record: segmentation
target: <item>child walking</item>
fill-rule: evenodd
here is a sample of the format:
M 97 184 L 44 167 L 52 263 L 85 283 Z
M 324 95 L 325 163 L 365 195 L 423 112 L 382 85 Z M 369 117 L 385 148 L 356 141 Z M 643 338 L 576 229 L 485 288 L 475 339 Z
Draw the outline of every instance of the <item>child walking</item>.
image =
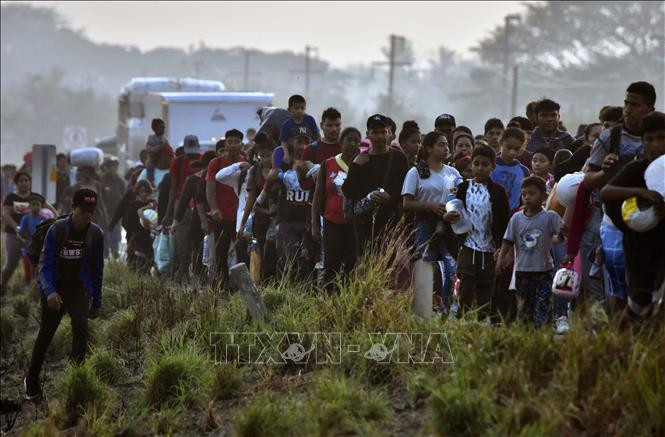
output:
M 538 176 L 531 176 L 524 179 L 521 185 L 521 199 L 524 206 L 523 210 L 513 215 L 508 224 L 496 268 L 498 274 L 503 270 L 509 267 L 511 261 L 510 253 L 515 249 L 515 264 L 517 296 L 520 301 L 520 314 L 524 322 L 532 322 L 535 327 L 539 327 L 548 322 L 550 318 L 551 287 L 553 276 L 553 261 L 550 253 L 553 241 L 557 240 L 563 222 L 559 215 L 553 211 L 544 211 L 542 205 L 547 195 L 546 182 Z
M 30 213 L 24 215 L 21 219 L 19 226 L 19 236 L 24 245 L 21 251 L 25 277 L 25 283 L 30 284 L 35 276 L 35 267 L 28 257 L 26 251 L 28 243 L 36 231 L 37 226 L 42 223 L 45 219 L 41 214 L 41 212 L 43 205 L 42 197 L 38 195 L 31 195 L 29 199 Z
M 456 196 L 464 203 L 464 216 L 471 224 L 471 230 L 462 237 L 464 242 L 459 253 L 457 263 L 457 276 L 460 282 L 458 299 L 463 310 L 478 307 L 481 320 L 490 315 L 491 305 L 495 287 L 494 261 L 508 223 L 509 211 L 507 194 L 502 186 L 492 181 L 490 175 L 495 167 L 495 153 L 489 146 L 479 145 L 473 151 L 471 157 L 471 166 L 473 178 L 459 185 Z M 443 219 L 456 224 L 462 218 L 458 212 L 448 212 Z

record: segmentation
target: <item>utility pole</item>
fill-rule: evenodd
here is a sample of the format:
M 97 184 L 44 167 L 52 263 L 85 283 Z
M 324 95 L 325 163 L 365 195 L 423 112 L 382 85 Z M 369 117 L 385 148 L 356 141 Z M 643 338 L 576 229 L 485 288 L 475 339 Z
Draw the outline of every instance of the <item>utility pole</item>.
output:
M 318 48 L 306 45 L 305 50 L 305 61 L 304 70 L 292 70 L 292 73 L 299 74 L 304 74 L 304 93 L 306 98 L 309 98 L 310 92 L 310 78 L 312 74 L 322 74 L 326 71 L 322 70 L 312 70 L 311 65 L 311 58 L 310 53 L 316 52 L 318 59 Z
M 510 116 L 515 118 L 516 114 L 517 93 L 518 77 L 518 66 L 514 64 L 513 69 L 513 74 L 511 102 L 511 107 Z
M 243 79 L 242 84 L 242 89 L 247 92 L 250 88 L 250 79 L 254 76 L 259 76 L 262 74 L 259 72 L 255 72 L 251 71 L 250 66 L 251 51 L 247 49 L 243 49 L 244 67 L 242 71 L 233 71 L 224 75 L 228 76 L 232 76 L 236 77 L 242 75 Z
M 405 62 L 397 61 L 397 57 L 404 48 L 406 39 L 402 36 L 391 34 L 390 37 L 390 46 L 387 54 L 388 60 L 387 62 L 383 61 L 378 61 L 372 62 L 372 65 L 388 65 L 389 69 L 388 92 L 388 106 L 390 111 L 392 111 L 394 99 L 394 90 L 395 68 L 399 66 L 404 66 L 411 65 L 411 62 Z M 400 47 L 398 48 L 398 43 Z
M 509 14 L 504 17 L 504 30 L 503 53 L 503 85 L 504 107 L 504 113 L 508 113 L 508 76 L 509 66 L 513 49 L 510 43 L 510 38 L 513 28 L 513 23 L 521 23 L 521 16 L 517 14 Z M 514 109 L 509 113 L 514 115 Z M 516 80 L 516 76 L 514 73 L 514 81 Z M 515 82 L 513 86 L 517 86 Z

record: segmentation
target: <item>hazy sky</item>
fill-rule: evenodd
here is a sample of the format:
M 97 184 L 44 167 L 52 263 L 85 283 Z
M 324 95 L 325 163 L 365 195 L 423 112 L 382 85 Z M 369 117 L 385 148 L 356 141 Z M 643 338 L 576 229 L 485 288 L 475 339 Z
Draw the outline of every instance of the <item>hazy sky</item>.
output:
M 380 49 L 387 45 L 388 34 L 393 33 L 404 36 L 412 41 L 420 64 L 436 56 L 436 49 L 443 44 L 466 56 L 470 55 L 468 49 L 492 28 L 501 23 L 506 14 L 523 11 L 524 7 L 517 1 L 495 2 L 370 2 L 365 1 L 345 2 L 155 2 L 62 2 L 30 2 L 38 5 L 52 7 L 59 11 L 75 29 L 84 29 L 86 35 L 93 41 L 137 46 L 143 50 L 161 46 L 186 48 L 201 41 L 211 47 L 227 48 L 237 46 L 244 46 L 271 52 L 286 50 L 302 52 L 307 44 L 318 47 L 320 57 L 339 67 L 352 63 L 385 60 Z

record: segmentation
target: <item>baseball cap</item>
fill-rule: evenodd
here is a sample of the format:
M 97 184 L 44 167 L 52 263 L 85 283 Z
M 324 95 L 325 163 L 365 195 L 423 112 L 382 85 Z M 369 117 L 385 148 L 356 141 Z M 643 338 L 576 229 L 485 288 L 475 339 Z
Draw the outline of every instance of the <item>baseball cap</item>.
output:
M 75 192 L 73 199 L 72 205 L 74 208 L 78 207 L 84 210 L 94 210 L 97 205 L 97 193 L 92 190 L 83 188 Z
M 375 114 L 371 116 L 370 116 L 367 121 L 367 130 L 371 130 L 374 127 L 378 125 L 387 126 L 389 125 L 389 123 L 385 116 L 384 116 L 380 114 Z
M 196 135 L 186 135 L 183 142 L 184 154 L 195 154 L 200 153 L 201 150 L 198 138 Z
M 311 130 L 306 126 L 299 126 L 295 132 L 291 135 L 291 138 L 294 139 L 302 137 L 311 140 L 313 136 Z
M 435 120 L 435 124 L 434 122 L 435 127 L 441 124 L 449 124 L 453 126 L 454 128 L 456 125 L 455 117 L 449 114 L 440 114 Z

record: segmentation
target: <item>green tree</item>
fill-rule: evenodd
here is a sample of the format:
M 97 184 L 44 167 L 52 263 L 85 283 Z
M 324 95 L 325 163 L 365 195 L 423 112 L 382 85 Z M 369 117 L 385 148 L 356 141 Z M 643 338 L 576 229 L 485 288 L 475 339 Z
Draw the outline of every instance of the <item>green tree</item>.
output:
M 562 111 L 581 121 L 595 120 L 599 107 L 608 104 L 620 105 L 626 86 L 633 81 L 646 80 L 654 84 L 658 95 L 663 96 L 665 77 L 665 3 L 642 1 L 620 2 L 549 1 L 525 4 L 526 10 L 519 23 L 511 23 L 507 41 L 505 24 L 497 27 L 473 49 L 478 53 L 484 70 L 497 72 L 500 78 L 507 47 L 509 52 L 508 60 L 511 72 L 513 63 L 519 66 L 519 110 L 529 101 L 547 95 L 567 105 Z M 483 80 L 475 84 L 484 89 Z

